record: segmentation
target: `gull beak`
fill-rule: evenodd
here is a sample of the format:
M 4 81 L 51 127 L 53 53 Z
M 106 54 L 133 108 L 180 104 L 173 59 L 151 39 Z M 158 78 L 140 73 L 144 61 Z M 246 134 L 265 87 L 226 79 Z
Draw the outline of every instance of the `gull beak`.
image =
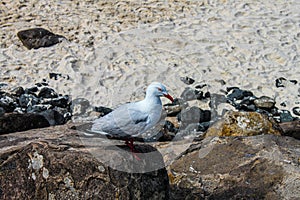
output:
M 171 96 L 167 93 L 163 95 L 165 96 L 164 97 L 168 98 L 172 103 L 174 100 L 172 96 Z

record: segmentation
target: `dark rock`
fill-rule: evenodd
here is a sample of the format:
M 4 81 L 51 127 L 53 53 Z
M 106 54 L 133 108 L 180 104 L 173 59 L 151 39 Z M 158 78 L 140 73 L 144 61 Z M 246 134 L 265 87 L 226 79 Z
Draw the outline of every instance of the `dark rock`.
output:
M 69 105 L 69 96 L 67 95 L 63 95 L 65 96 L 60 96 L 56 98 L 46 98 L 42 100 L 41 101 L 42 104 L 49 104 L 55 107 L 55 106 L 63 108 L 67 108 Z
M 36 83 L 35 85 L 38 87 L 48 86 L 49 84 L 45 82 L 40 82 L 42 83 Z
M 289 122 L 294 120 L 294 118 L 288 110 L 283 110 L 279 111 L 280 118 L 280 122 Z
M 280 102 L 280 106 L 285 107 L 287 106 L 285 102 L 282 102 L 281 104 Z
M 281 87 L 285 87 L 283 83 L 283 82 L 287 80 L 283 77 L 281 77 L 275 80 L 275 84 L 277 88 Z
M 97 107 L 94 107 L 94 109 L 95 111 L 100 113 L 99 117 L 102 117 L 109 113 L 113 111 L 113 109 L 101 106 Z
M 17 34 L 18 37 L 26 48 L 31 49 L 37 49 L 41 47 L 49 47 L 56 44 L 61 42 L 65 37 L 53 33 L 45 29 L 41 28 L 32 28 L 34 29 L 29 29 L 21 31 L 20 30 Z
M 47 98 L 57 98 L 58 96 L 58 95 L 54 90 L 54 89 L 47 87 L 43 87 L 40 91 L 38 95 L 38 97 Z
M 35 95 L 36 91 L 37 93 L 39 89 L 37 88 L 39 87 L 33 86 L 35 87 L 26 88 L 25 91 L 26 94 L 31 94 Z
M 256 107 L 266 109 L 270 109 L 274 107 L 276 103 L 274 99 L 266 96 L 261 96 L 263 97 L 260 97 L 254 100 L 254 105 L 255 103 Z
M 0 118 L 0 133 L 3 134 L 28 130 L 31 129 L 39 128 L 48 127 L 49 125 L 48 121 L 42 116 L 38 114 L 32 113 L 19 114 L 15 113 L 8 113 L 1 117 Z
M 86 114 L 87 109 L 90 108 L 90 103 L 87 99 L 83 98 L 77 98 L 73 100 L 72 99 L 71 109 L 73 116 L 82 115 L 82 114 Z
M 56 126 L 38 130 L 34 130 L 1 136 L 0 143 L 0 187 L 2 191 L 1 199 L 48 199 L 50 198 L 63 200 L 72 199 L 143 199 L 155 200 L 158 199 L 165 200 L 169 199 L 169 183 L 167 171 L 164 167 L 164 162 L 160 153 L 154 148 L 149 145 L 134 145 L 139 152 L 140 162 L 133 158 L 129 148 L 124 145 L 122 141 L 112 141 L 104 146 L 100 144 L 109 139 L 95 138 L 78 138 L 79 132 L 75 130 L 70 129 L 66 126 Z
M 47 110 L 51 109 L 53 106 L 49 104 L 36 104 L 38 105 L 29 106 L 27 107 L 26 112 L 31 113 L 37 113 Z
M 195 81 L 195 80 L 191 78 L 186 76 L 187 77 L 180 77 L 180 80 L 184 83 L 188 85 L 190 85 L 194 83 Z
M 300 183 L 299 161 L 300 153 L 298 150 L 300 147 L 300 142 L 292 138 L 272 135 L 261 135 L 250 137 L 239 137 L 207 138 L 199 142 L 192 144 L 189 149 L 170 165 L 169 174 L 169 178 L 171 186 L 171 199 L 269 199 L 298 199 L 300 192 L 298 187 Z M 276 153 L 273 152 L 276 148 Z
M 19 97 L 26 92 L 25 91 L 23 88 L 24 87 L 17 87 L 15 88 L 11 91 L 11 94 L 17 97 Z
M 294 115 L 300 116 L 300 107 L 294 107 L 292 110 L 293 114 L 296 114 Z
M 1 107 L 7 112 L 11 112 L 17 107 L 17 103 L 15 98 L 11 96 L 8 96 L 10 95 L 5 93 L 1 95 L 0 96 L 0 107 Z
M 19 105 L 24 108 L 26 108 L 30 106 L 33 106 L 39 103 L 39 99 L 35 96 L 31 94 L 22 94 L 19 99 Z
M 296 85 L 298 82 L 297 80 L 289 80 L 290 82 Z
M 197 98 L 197 95 L 194 89 L 187 87 L 189 88 L 185 88 L 180 97 L 185 101 L 189 101 L 198 99 Z
M 177 117 L 178 117 L 178 121 L 180 121 L 182 126 L 184 127 L 188 125 L 188 124 L 204 122 L 210 121 L 211 117 L 211 112 L 207 110 L 205 110 L 205 111 L 197 107 L 193 106 L 194 107 L 191 107 L 182 111 L 181 112 Z
M 69 75 L 65 75 L 58 73 L 49 73 L 49 77 L 50 79 L 59 80 L 57 79 L 62 78 L 68 80 L 70 79 Z
M 166 131 L 167 129 L 167 132 L 177 133 L 178 129 L 174 126 L 174 124 L 169 121 L 166 120 L 164 126 L 163 127 Z
M 238 88 L 229 88 L 228 91 L 229 93 L 227 94 L 227 98 L 232 101 L 239 100 L 241 100 L 246 97 L 253 96 L 253 93 L 251 91 L 243 90 L 242 90 Z
M 300 140 L 300 120 L 297 120 L 288 122 L 280 123 L 279 124 L 283 131 L 283 135 L 293 137 Z
M 66 124 L 66 120 L 64 116 L 64 115 L 57 111 L 53 109 L 51 110 L 46 110 L 42 112 L 38 113 L 41 115 L 46 119 L 47 119 L 47 120 L 51 126 L 60 125 L 64 124 L 65 122 Z
M 0 117 L 4 115 L 5 113 L 5 109 L 1 107 L 0 108 Z
M 195 86 L 196 89 L 201 89 L 207 86 L 207 84 L 203 84 Z

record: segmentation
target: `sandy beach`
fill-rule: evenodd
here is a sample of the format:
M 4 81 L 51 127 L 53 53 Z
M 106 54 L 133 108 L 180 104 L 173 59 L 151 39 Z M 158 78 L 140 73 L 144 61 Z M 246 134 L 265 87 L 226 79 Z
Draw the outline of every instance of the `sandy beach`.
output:
M 72 98 L 83 97 L 89 100 L 93 105 L 114 107 L 122 103 L 143 98 L 146 86 L 153 81 L 161 81 L 169 88 L 172 95 L 177 98 L 186 86 L 179 78 L 187 76 L 196 80 L 195 84 L 208 84 L 207 90 L 213 93 L 220 93 L 228 87 L 235 86 L 252 91 L 257 97 L 264 95 L 276 98 L 276 107 L 289 110 L 299 105 L 300 85 L 300 57 L 299 53 L 300 45 L 300 1 L 296 0 L 287 1 L 255 0 L 243 1 L 211 0 L 195 1 L 174 0 L 126 1 L 59 1 L 39 1 L 35 0 L 21 1 L 4 0 L 0 4 L 0 24 L 1 30 L 0 45 L 0 83 L 9 88 L 21 85 L 27 87 L 46 80 L 50 87 L 63 94 L 70 94 Z M 17 31 L 37 27 L 41 27 L 64 36 L 68 39 L 57 45 L 47 48 L 27 50 L 16 36 Z M 281 77 L 285 78 L 284 87 L 276 87 L 275 80 Z M 60 73 L 58 80 L 50 79 L 49 73 Z

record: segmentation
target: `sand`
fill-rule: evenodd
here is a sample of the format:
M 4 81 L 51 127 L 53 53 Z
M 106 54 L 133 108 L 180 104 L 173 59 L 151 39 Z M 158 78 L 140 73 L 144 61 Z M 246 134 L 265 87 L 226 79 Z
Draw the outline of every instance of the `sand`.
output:
M 72 98 L 83 97 L 89 100 L 92 105 L 114 107 L 121 103 L 137 100 L 143 98 L 145 87 L 153 81 L 161 81 L 167 86 L 173 96 L 178 97 L 186 86 L 179 78 L 188 75 L 196 80 L 195 85 L 200 83 L 209 85 L 206 89 L 212 93 L 220 93 L 228 87 L 234 86 L 250 90 L 257 96 L 265 95 L 276 98 L 277 107 L 289 110 L 300 105 L 300 57 L 299 53 L 300 45 L 300 1 L 296 0 L 285 1 L 281 0 L 247 0 L 231 1 L 223 0 L 159 1 L 155 0 L 99 1 L 65 1 L 56 0 L 44 1 L 32 0 L 24 1 L 2 0 L 0 4 L 0 24 L 1 30 L 0 45 L 0 83 L 6 83 L 6 87 L 25 86 L 32 86 L 36 83 L 46 79 L 50 86 L 60 93 L 72 95 Z M 42 27 L 58 34 L 65 36 L 68 40 L 49 48 L 42 48 L 35 50 L 27 50 L 21 43 L 15 34 L 21 30 L 35 27 Z M 280 77 L 286 78 L 285 87 L 276 88 L 275 80 Z M 51 72 L 63 74 L 58 80 L 48 79 Z M 295 84 L 287 80 L 298 80 Z M 279 105 L 284 102 L 286 107 Z

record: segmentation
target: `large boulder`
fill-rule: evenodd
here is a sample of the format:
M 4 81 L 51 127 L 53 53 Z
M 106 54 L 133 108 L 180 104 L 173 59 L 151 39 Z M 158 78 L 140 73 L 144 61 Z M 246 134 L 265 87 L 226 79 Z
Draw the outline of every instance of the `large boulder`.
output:
M 96 146 L 92 141 L 102 142 L 93 138 L 85 140 L 81 133 L 64 125 L 2 135 L 0 137 L 0 199 L 169 199 L 169 185 L 167 172 L 165 168 L 160 168 L 152 171 L 148 170 L 143 173 L 140 171 L 148 169 L 151 165 L 163 163 L 162 157 L 154 148 L 149 145 L 136 145 L 136 150 L 142 153 L 156 152 L 156 159 L 140 156 L 140 160 L 134 158 L 128 148 L 123 143 L 123 141 L 114 141 L 116 145 L 100 145 Z M 103 155 L 110 162 L 105 162 L 105 159 L 99 158 L 99 155 Z M 102 138 L 103 143 L 108 139 Z M 124 168 L 117 168 L 120 164 Z
M 239 137 L 208 137 L 200 142 L 194 143 L 180 158 L 173 162 L 169 169 L 169 175 L 171 186 L 171 198 L 174 199 L 298 199 L 300 196 L 300 151 L 300 141 L 293 138 L 273 135 L 257 135 L 259 136 Z

